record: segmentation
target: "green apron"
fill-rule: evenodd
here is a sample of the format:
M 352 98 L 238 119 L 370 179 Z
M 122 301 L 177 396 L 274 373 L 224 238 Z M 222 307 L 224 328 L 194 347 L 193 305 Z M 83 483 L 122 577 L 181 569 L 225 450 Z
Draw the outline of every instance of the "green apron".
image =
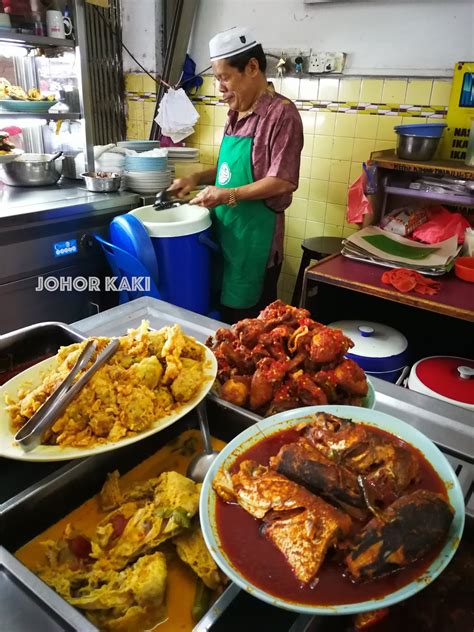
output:
M 222 205 L 215 207 L 213 215 L 213 230 L 221 248 L 222 268 L 221 304 L 233 308 L 245 308 L 254 306 L 258 301 L 262 293 L 264 280 L 274 233 L 276 219 L 275 215 L 261 199 L 253 201 L 238 201 L 236 207 Z M 236 188 L 254 182 L 251 158 L 253 138 L 225 135 L 220 148 L 215 186 L 223 188 Z

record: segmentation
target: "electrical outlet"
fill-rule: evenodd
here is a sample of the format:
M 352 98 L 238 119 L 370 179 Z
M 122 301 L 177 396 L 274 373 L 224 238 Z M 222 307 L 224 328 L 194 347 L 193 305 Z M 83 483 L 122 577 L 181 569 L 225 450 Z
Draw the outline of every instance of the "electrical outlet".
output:
M 285 69 L 285 76 L 296 76 L 295 58 L 302 57 L 303 61 L 303 66 L 302 71 L 306 72 L 307 61 L 310 53 L 310 49 L 305 49 L 288 47 L 283 49 L 265 48 L 265 52 L 267 56 L 267 71 L 270 77 L 276 75 L 276 66 L 279 59 L 282 58 L 286 60 Z
M 330 73 L 341 73 L 344 67 L 346 55 L 345 53 L 339 53 L 321 52 L 313 53 L 311 52 L 308 59 L 307 72 L 315 74 Z

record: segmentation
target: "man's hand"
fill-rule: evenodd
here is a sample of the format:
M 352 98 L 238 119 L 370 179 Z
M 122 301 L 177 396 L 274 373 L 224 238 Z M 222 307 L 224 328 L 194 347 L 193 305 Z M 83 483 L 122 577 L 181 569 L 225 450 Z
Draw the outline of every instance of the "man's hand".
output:
M 227 204 L 229 200 L 229 189 L 216 187 L 217 186 L 208 186 L 200 192 L 197 196 L 190 201 L 190 204 L 197 205 L 207 208 L 213 208 L 220 205 Z
M 184 198 L 193 190 L 199 185 L 199 174 L 192 174 L 192 175 L 185 177 L 175 179 L 171 185 L 167 190 L 175 193 L 178 198 Z

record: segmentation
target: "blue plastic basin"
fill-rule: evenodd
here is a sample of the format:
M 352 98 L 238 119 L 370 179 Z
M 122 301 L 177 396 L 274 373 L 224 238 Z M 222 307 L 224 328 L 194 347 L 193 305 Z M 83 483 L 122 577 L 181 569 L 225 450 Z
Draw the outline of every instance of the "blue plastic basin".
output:
M 398 134 L 403 135 L 413 136 L 428 137 L 440 138 L 446 125 L 447 124 L 415 124 L 413 125 L 399 125 L 394 127 L 394 129 Z

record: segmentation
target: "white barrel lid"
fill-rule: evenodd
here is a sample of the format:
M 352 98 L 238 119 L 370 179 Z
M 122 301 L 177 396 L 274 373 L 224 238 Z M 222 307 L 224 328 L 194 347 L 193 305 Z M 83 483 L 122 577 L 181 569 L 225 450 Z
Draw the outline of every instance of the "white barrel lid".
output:
M 201 232 L 211 227 L 211 219 L 209 210 L 195 205 L 184 204 L 182 205 L 162 210 L 156 210 L 152 205 L 148 206 L 140 207 L 129 212 L 139 219 L 146 228 L 150 237 L 176 237 L 189 235 Z
M 382 358 L 399 355 L 407 351 L 408 342 L 405 336 L 400 332 L 393 328 L 383 324 L 370 321 L 363 321 L 341 320 L 330 324 L 329 327 L 341 329 L 354 343 L 354 347 L 350 350 L 350 354 L 364 357 L 377 358 Z

